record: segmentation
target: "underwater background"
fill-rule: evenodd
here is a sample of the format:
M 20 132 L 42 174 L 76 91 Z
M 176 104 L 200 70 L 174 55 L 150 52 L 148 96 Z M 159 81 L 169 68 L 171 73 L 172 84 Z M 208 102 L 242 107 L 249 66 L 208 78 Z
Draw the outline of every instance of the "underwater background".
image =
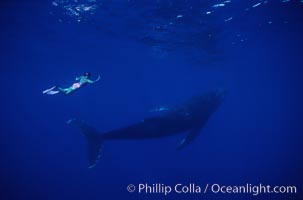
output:
M 299 0 L 240 1 L 182 0 L 80 0 L 30 1 L 12 0 L 1 2 L 0 20 L 1 24 L 0 38 L 1 86 L 1 165 L 1 186 L 0 199 L 6 200 L 25 199 L 37 200 L 44 199 L 54 200 L 69 199 L 242 199 L 303 199 L 303 159 L 302 155 L 303 135 L 303 97 L 303 55 L 303 2 Z M 223 88 L 228 91 L 225 101 L 214 114 L 193 143 L 180 151 L 175 150 L 185 134 L 165 138 L 137 141 L 110 141 L 105 143 L 100 160 L 94 169 L 88 169 L 86 144 L 81 132 L 65 123 L 72 118 L 79 118 L 96 127 L 101 133 L 135 123 L 152 114 L 151 109 L 163 105 L 176 105 L 189 99 L 193 96 L 216 88 Z M 210 192 L 206 194 L 146 194 L 130 193 L 126 190 L 127 184 L 160 183 L 169 185 L 194 183 L 200 185 L 217 183 L 223 185 L 265 184 L 274 185 L 296 185 L 298 194 L 214 194 Z M 43 95 L 42 91 L 54 85 L 69 87 L 75 77 L 89 71 L 94 79 L 101 73 L 101 80 L 80 90 L 69 96 L 61 95 Z

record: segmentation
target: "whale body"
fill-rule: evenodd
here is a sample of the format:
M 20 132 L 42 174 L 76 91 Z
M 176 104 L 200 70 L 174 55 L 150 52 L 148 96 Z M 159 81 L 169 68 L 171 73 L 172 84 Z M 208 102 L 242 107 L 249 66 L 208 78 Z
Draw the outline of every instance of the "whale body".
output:
M 222 90 L 212 90 L 201 95 L 195 96 L 188 101 L 181 105 L 176 106 L 170 109 L 167 113 L 144 119 L 139 122 L 122 128 L 116 129 L 103 133 L 98 132 L 95 128 L 85 123 L 84 121 L 76 119 L 72 119 L 67 122 L 68 124 L 72 124 L 80 129 L 86 138 L 88 147 L 88 156 L 89 168 L 94 167 L 100 156 L 100 152 L 104 141 L 111 140 L 137 140 L 153 138 L 159 138 L 178 134 L 188 132 L 185 138 L 179 143 L 178 149 L 181 149 L 191 143 L 197 136 L 210 117 L 217 109 L 224 99 L 226 92 Z

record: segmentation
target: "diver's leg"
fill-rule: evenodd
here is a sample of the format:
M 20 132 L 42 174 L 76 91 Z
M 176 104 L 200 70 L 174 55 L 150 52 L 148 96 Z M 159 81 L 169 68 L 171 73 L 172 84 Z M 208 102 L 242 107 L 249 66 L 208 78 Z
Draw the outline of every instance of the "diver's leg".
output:
M 58 90 L 63 93 L 66 94 L 69 88 L 65 88 L 57 87 Z
M 71 93 L 73 91 L 72 87 L 66 88 L 62 88 L 58 87 L 58 90 L 67 95 Z

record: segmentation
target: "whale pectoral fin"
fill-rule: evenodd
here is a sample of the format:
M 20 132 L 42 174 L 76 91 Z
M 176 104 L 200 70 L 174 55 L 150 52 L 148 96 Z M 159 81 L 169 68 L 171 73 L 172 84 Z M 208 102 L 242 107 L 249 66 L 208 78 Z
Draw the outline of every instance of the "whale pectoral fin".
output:
M 192 142 L 197 136 L 200 133 L 201 127 L 195 127 L 197 128 L 193 128 L 185 138 L 183 139 L 182 140 L 177 148 L 178 150 L 183 148 Z

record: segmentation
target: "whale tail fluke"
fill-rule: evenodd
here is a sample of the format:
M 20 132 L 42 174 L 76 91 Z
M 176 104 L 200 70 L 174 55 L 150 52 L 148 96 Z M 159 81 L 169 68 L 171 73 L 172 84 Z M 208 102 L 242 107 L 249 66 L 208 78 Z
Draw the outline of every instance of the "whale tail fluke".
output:
M 103 141 L 104 141 L 102 137 L 97 131 L 95 128 L 88 125 L 84 122 L 85 121 L 74 119 L 70 119 L 72 120 L 68 120 L 67 123 L 73 125 L 81 130 L 85 137 L 87 142 L 88 152 L 88 156 L 89 168 L 93 168 L 96 164 L 100 157 L 100 153 L 103 145 Z

